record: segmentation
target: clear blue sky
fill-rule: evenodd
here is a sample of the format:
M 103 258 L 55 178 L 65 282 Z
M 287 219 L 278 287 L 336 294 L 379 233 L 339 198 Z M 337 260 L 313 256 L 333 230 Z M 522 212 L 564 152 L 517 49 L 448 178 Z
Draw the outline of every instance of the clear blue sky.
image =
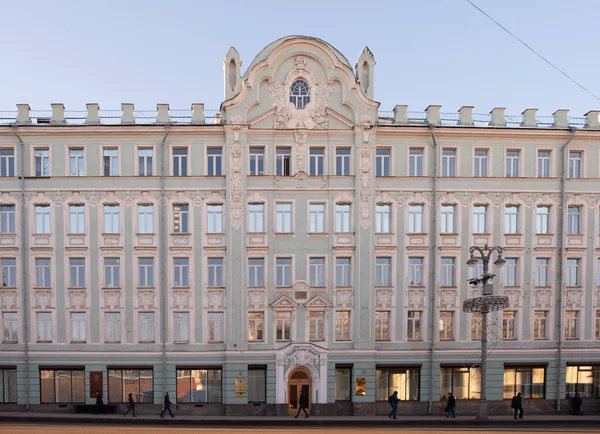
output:
M 519 114 L 526 108 L 539 108 L 539 115 L 549 115 L 559 108 L 571 109 L 570 115 L 579 116 L 591 109 L 600 109 L 600 103 L 547 65 L 463 0 L 393 0 L 389 1 L 305 0 L 298 2 L 248 0 L 202 1 L 82 0 L 28 1 L 2 2 L 2 36 L 0 110 L 15 110 L 15 103 L 29 103 L 32 109 L 50 109 L 50 103 L 61 102 L 70 110 L 83 110 L 87 102 L 99 102 L 101 109 L 119 109 L 122 102 L 133 102 L 137 109 L 154 109 L 157 102 L 169 103 L 171 108 L 188 109 L 191 102 L 204 102 L 207 109 L 217 109 L 223 97 L 222 62 L 230 46 L 235 46 L 242 57 L 242 72 L 263 47 L 284 35 L 301 34 L 323 38 L 341 51 L 353 65 L 366 44 L 375 55 L 375 99 L 381 102 L 381 110 L 392 110 L 395 104 L 409 104 L 409 110 L 421 111 L 431 104 L 441 104 L 443 112 L 453 112 L 463 105 L 474 105 L 476 113 L 487 113 L 494 107 L 507 107 L 507 114 Z M 473 0 L 483 9 L 594 93 L 600 94 L 599 70 L 600 0 Z

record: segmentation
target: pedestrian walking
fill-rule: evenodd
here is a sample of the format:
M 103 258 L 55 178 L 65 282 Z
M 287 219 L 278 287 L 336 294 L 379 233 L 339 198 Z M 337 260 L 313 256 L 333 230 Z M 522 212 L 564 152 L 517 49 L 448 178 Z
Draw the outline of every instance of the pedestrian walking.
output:
M 174 417 L 174 416 L 171 411 L 170 407 L 172 404 L 170 400 L 169 393 L 167 392 L 164 397 L 163 409 L 160 415 L 161 418 L 164 418 L 164 414 L 167 410 L 172 418 Z
M 575 415 L 582 415 L 582 399 L 580 395 L 576 392 L 573 398 L 572 403 L 573 411 Z
M 519 418 L 523 420 L 523 416 L 522 397 L 520 392 L 515 396 L 513 398 L 511 404 L 511 408 L 514 409 L 514 419 L 517 419 L 517 413 L 519 413 Z
M 133 417 L 136 417 L 135 410 L 135 402 L 131 392 L 130 394 L 129 392 L 128 399 L 128 409 L 124 414 L 125 417 L 131 410 L 133 414 Z
M 106 410 L 104 409 L 103 398 L 103 397 L 99 390 L 96 391 L 96 395 L 95 414 L 97 415 L 102 412 L 102 413 L 106 414 Z
M 298 417 L 301 411 L 304 411 L 305 417 L 306 418 L 310 417 L 309 416 L 306 410 L 307 407 L 308 409 L 308 397 L 306 393 L 305 393 L 303 389 L 300 394 L 299 401 L 299 408 L 295 418 L 299 418 Z
M 447 412 L 447 416 L 445 417 L 449 418 L 451 414 L 454 419 L 456 416 L 455 412 L 456 402 L 455 398 L 451 392 L 448 394 L 447 409 L 446 407 Z
M 397 419 L 398 401 L 399 403 L 398 392 L 396 391 L 391 395 L 389 396 L 388 401 L 391 407 L 391 410 L 388 416 L 391 419 Z

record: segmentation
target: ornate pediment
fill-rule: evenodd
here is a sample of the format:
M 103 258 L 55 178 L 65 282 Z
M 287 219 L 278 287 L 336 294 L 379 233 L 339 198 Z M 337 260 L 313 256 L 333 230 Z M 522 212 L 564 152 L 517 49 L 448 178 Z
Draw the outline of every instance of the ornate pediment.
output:
M 293 299 L 286 295 L 283 295 L 271 304 L 272 309 L 289 309 L 296 308 L 298 307 L 298 303 L 296 303 Z
M 332 303 L 324 297 L 320 295 L 317 295 L 305 303 L 306 308 L 328 308 L 332 307 Z

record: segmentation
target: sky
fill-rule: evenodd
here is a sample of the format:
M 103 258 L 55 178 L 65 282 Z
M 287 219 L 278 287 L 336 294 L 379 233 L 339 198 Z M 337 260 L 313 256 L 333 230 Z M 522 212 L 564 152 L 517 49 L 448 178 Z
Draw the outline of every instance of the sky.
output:
M 527 108 L 539 108 L 538 115 L 551 115 L 556 109 L 570 109 L 570 116 L 581 116 L 589 110 L 600 109 L 600 101 L 582 90 L 498 27 L 464 0 L 313 0 L 291 1 L 113 0 L 88 1 L 74 0 L 3 1 L 0 31 L 3 40 L 0 67 L 0 110 L 16 110 L 15 103 L 28 103 L 32 109 L 45 110 L 53 103 L 62 102 L 68 110 L 84 110 L 86 103 L 97 102 L 103 110 L 119 109 L 122 102 L 132 102 L 138 110 L 154 110 L 157 103 L 169 103 L 171 109 L 189 109 L 191 103 L 204 103 L 206 109 L 218 109 L 223 97 L 223 61 L 230 46 L 237 48 L 242 60 L 242 74 L 262 48 L 280 37 L 297 34 L 319 37 L 333 45 L 354 65 L 364 46 L 368 46 L 375 55 L 375 99 L 381 103 L 380 110 L 392 110 L 396 104 L 407 104 L 410 111 L 422 111 L 430 104 L 442 105 L 442 112 L 456 112 L 462 105 L 473 105 L 475 113 L 488 113 L 493 107 L 505 107 L 507 114 L 519 114 Z M 471 0 L 494 18 L 593 93 L 600 96 L 600 57 L 598 53 L 600 0 Z

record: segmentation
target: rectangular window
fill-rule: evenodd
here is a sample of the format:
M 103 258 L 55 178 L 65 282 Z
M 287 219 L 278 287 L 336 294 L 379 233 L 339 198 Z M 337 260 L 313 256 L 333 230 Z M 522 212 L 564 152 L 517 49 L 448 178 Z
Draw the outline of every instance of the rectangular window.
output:
M 176 388 L 176 399 L 177 403 L 195 402 L 200 403 L 222 403 L 222 373 L 221 369 L 177 369 L 176 374 L 177 381 Z
M 579 286 L 579 279 L 580 259 L 567 258 L 566 263 L 566 271 L 565 282 L 567 286 Z
M 514 287 L 518 285 L 517 278 L 517 268 L 518 260 L 515 258 L 506 258 L 506 262 L 504 266 L 504 286 Z
M 5 368 L 0 370 L 0 403 L 17 403 L 17 369 Z
M 377 311 L 375 321 L 375 340 L 389 340 L 389 327 L 390 311 Z
M 292 258 L 285 258 L 277 257 L 276 260 L 276 286 L 281 287 L 292 287 Z
M 455 286 L 455 258 L 447 257 L 442 257 L 441 262 L 440 285 L 445 286 Z
M 309 333 L 310 341 L 325 341 L 324 322 L 324 312 L 320 311 L 309 311 Z
M 276 203 L 276 215 L 277 227 L 276 231 L 279 233 L 292 233 L 292 203 Z
M 263 338 L 264 312 L 248 312 L 248 341 L 253 342 L 258 342 L 263 341 L 264 337 Z
M 351 275 L 350 271 L 351 258 L 346 258 L 336 257 L 336 286 L 351 286 L 351 281 L 350 277 Z
M 564 326 L 564 339 L 578 339 L 578 317 L 579 311 L 569 310 L 565 312 L 564 319 L 565 317 Z
M 223 258 L 208 258 L 208 286 L 215 287 L 223 287 Z
M 150 403 L 154 402 L 154 392 L 153 369 L 108 369 L 108 402 L 111 404 L 128 402 L 128 395 L 131 393 L 136 403 Z
M 173 258 L 174 278 L 173 283 L 174 287 L 190 287 L 189 276 L 189 258 Z
M 453 323 L 454 311 L 439 311 L 439 340 L 453 340 Z
M 376 205 L 376 233 L 391 233 L 391 206 L 388 204 L 384 204 L 382 205 Z
M 110 343 L 121 343 L 121 314 L 118 312 L 106 312 L 105 315 L 105 342 Z
M 503 399 L 512 399 L 517 393 L 521 393 L 523 397 L 528 398 L 541 399 L 545 399 L 545 368 L 541 367 L 518 367 L 512 368 L 504 367 L 504 386 Z
M 139 342 L 155 342 L 155 312 L 139 312 Z
M 50 216 L 50 206 L 44 205 L 35 205 L 36 229 L 36 234 L 47 234 L 51 233 Z
M 581 208 L 577 206 L 568 206 L 568 234 L 581 234 Z
M 71 342 L 86 342 L 86 312 L 71 312 Z
M 10 288 L 16 288 L 17 284 L 16 262 L 16 258 L 5 258 L 0 260 L 1 270 L 2 286 Z
M 153 176 L 153 148 L 138 148 L 138 176 Z
M 69 258 L 70 272 L 70 288 L 81 288 L 85 287 L 85 258 Z
M 441 205 L 441 233 L 455 233 L 455 205 Z
M 380 177 L 385 176 L 390 176 L 390 162 L 391 158 L 390 157 L 391 153 L 390 149 L 376 149 L 376 176 Z
M 475 313 L 471 313 L 471 331 L 470 329 L 471 340 L 481 340 L 482 336 L 482 317 L 481 313 L 473 312 Z
M 600 365 L 583 366 L 579 365 L 566 367 L 566 395 L 572 397 L 577 393 L 583 398 L 600 398 Z
M 309 282 L 310 286 L 316 286 L 321 287 L 325 286 L 325 258 L 321 257 L 315 258 L 314 257 L 309 259 L 309 275 L 310 273 Z
M 139 233 L 144 234 L 144 233 L 149 234 L 154 233 L 153 218 L 153 212 L 154 208 L 153 205 L 138 205 L 138 229 Z
M 289 341 L 291 338 L 291 312 L 286 312 L 276 311 L 275 314 L 276 336 L 276 341 Z
M 309 176 L 324 176 L 324 158 L 325 152 L 324 148 L 310 148 L 309 153 L 309 157 L 310 171 Z
M 505 206 L 505 234 L 518 234 L 518 218 L 519 206 Z
M 548 271 L 549 259 L 543 258 L 536 258 L 536 277 L 535 282 L 536 286 L 540 287 L 544 287 L 549 286 Z
M 314 233 L 321 233 L 325 232 L 325 204 L 319 203 L 311 203 L 309 206 L 309 232 Z
M 84 149 L 69 149 L 70 176 L 84 176 Z
M 40 401 L 42 404 L 51 403 L 85 403 L 86 398 L 85 389 L 85 370 L 58 370 L 40 369 Z
M 341 367 L 336 364 L 335 370 L 334 393 L 334 397 L 335 401 L 350 401 L 351 399 L 352 371 L 352 367 Z
M 105 282 L 105 287 L 120 287 L 120 258 L 104 258 Z
M 208 176 L 222 176 L 222 148 L 218 147 L 216 148 L 208 148 L 207 150 L 208 162 L 207 160 L 208 170 Z
M 547 339 L 546 327 L 547 325 L 547 311 L 534 311 L 533 338 L 536 339 Z
M 261 233 L 265 232 L 264 225 L 264 204 L 260 203 L 255 204 L 248 204 L 248 232 L 253 233 Z
M 538 151 L 537 156 L 537 178 L 550 178 L 550 151 Z
M 276 150 L 276 176 L 291 176 L 291 148 L 284 147 L 277 147 Z
M 338 233 L 347 233 L 351 232 L 350 227 L 350 220 L 351 216 L 350 211 L 350 204 L 336 204 L 336 227 L 335 231 Z
M 442 177 L 452 177 L 456 176 L 456 149 L 442 149 Z
M 348 176 L 351 174 L 350 169 L 350 164 L 351 148 L 336 148 L 336 176 Z
M 3 148 L 5 149 L 0 149 L 0 177 L 15 177 L 15 168 L 14 149 L 9 149 Z
M 103 172 L 104 176 L 118 176 L 118 149 L 114 148 L 103 148 Z
M 477 205 L 473 207 L 473 233 L 486 233 L 487 227 L 487 207 L 485 206 Z
M 550 233 L 549 230 L 549 226 L 550 206 L 538 206 L 536 209 L 536 234 L 546 234 Z
M 477 279 L 482 277 L 483 275 L 483 261 L 480 259 L 478 259 L 476 265 L 470 269 L 472 269 L 472 278 L 473 278 Z
M 187 176 L 188 158 L 188 148 L 173 148 L 173 175 L 178 177 L 183 176 Z M 211 171 L 210 165 L 211 161 L 209 156 L 209 172 Z M 209 154 L 210 156 L 210 148 L 209 150 Z
M 248 287 L 264 287 L 264 258 L 248 258 Z
M 189 233 L 189 205 L 185 204 L 177 204 L 173 206 L 173 229 L 174 233 Z
M 423 176 L 423 168 L 424 150 L 421 148 L 409 148 L 409 176 L 414 177 L 418 177 Z
M 266 367 L 249 366 L 248 369 L 248 388 L 247 386 L 248 403 L 266 403 Z
M 407 318 L 407 340 L 421 340 L 421 325 L 422 311 L 408 311 Z
M 442 367 L 440 374 L 440 396 L 441 400 L 447 399 L 448 393 L 452 393 L 455 399 L 480 399 L 481 389 L 481 380 L 480 369 L 477 367 Z
M 582 172 L 582 152 L 578 151 L 569 151 L 569 178 L 575 179 L 577 178 L 581 178 Z
M 103 209 L 104 211 L 104 233 L 111 234 L 116 234 L 120 233 L 119 218 L 119 205 L 104 205 Z
M 474 158 L 474 177 L 488 177 L 487 171 L 488 163 L 488 151 L 480 149 L 478 151 L 476 148 Z
M 37 342 L 52 342 L 53 329 L 52 324 L 52 313 L 48 312 L 37 312 Z
M 35 149 L 34 153 L 35 165 L 35 177 L 46 177 L 50 176 L 50 153 L 49 149 Z
M 398 400 L 405 401 L 419 401 L 420 397 L 420 368 L 409 368 L 403 367 L 381 368 L 378 367 L 376 371 L 376 382 L 377 388 L 376 397 L 377 401 L 387 401 L 389 396 L 398 391 Z
M 154 258 L 138 258 L 139 280 L 139 287 L 154 287 L 153 280 L 154 262 Z
M 520 151 L 516 150 L 510 150 L 506 152 L 506 177 L 519 177 L 519 161 Z
M 345 341 L 350 340 L 350 311 L 335 311 L 335 341 Z
M 173 312 L 173 322 L 174 342 L 189 342 L 189 312 Z
M 391 286 L 391 257 L 376 257 L 376 286 Z
M 419 257 L 408 257 L 408 286 L 423 286 L 423 258 Z
M 515 323 L 516 317 L 516 312 L 512 311 L 502 311 L 502 338 L 506 340 L 511 339 L 516 339 Z
M 223 205 L 207 205 L 208 229 L 208 233 L 223 233 Z
M 424 233 L 423 226 L 423 205 L 409 205 L 408 210 L 409 215 L 408 216 L 409 219 L 408 230 L 409 233 Z
M 69 208 L 70 221 L 69 232 L 71 234 L 81 234 L 85 233 L 85 210 L 84 205 L 70 205 Z
M 223 312 L 208 312 L 208 323 L 209 333 L 208 339 L 209 343 L 218 343 L 223 342 Z
M 249 165 L 250 163 L 249 172 L 249 176 L 259 176 L 264 175 L 265 147 L 250 147 L 249 152 Z
M 15 205 L 0 205 L 0 234 L 12 234 L 16 233 L 15 222 Z
M 18 312 L 3 312 L 2 317 L 3 325 L 2 343 L 11 342 L 18 342 Z

